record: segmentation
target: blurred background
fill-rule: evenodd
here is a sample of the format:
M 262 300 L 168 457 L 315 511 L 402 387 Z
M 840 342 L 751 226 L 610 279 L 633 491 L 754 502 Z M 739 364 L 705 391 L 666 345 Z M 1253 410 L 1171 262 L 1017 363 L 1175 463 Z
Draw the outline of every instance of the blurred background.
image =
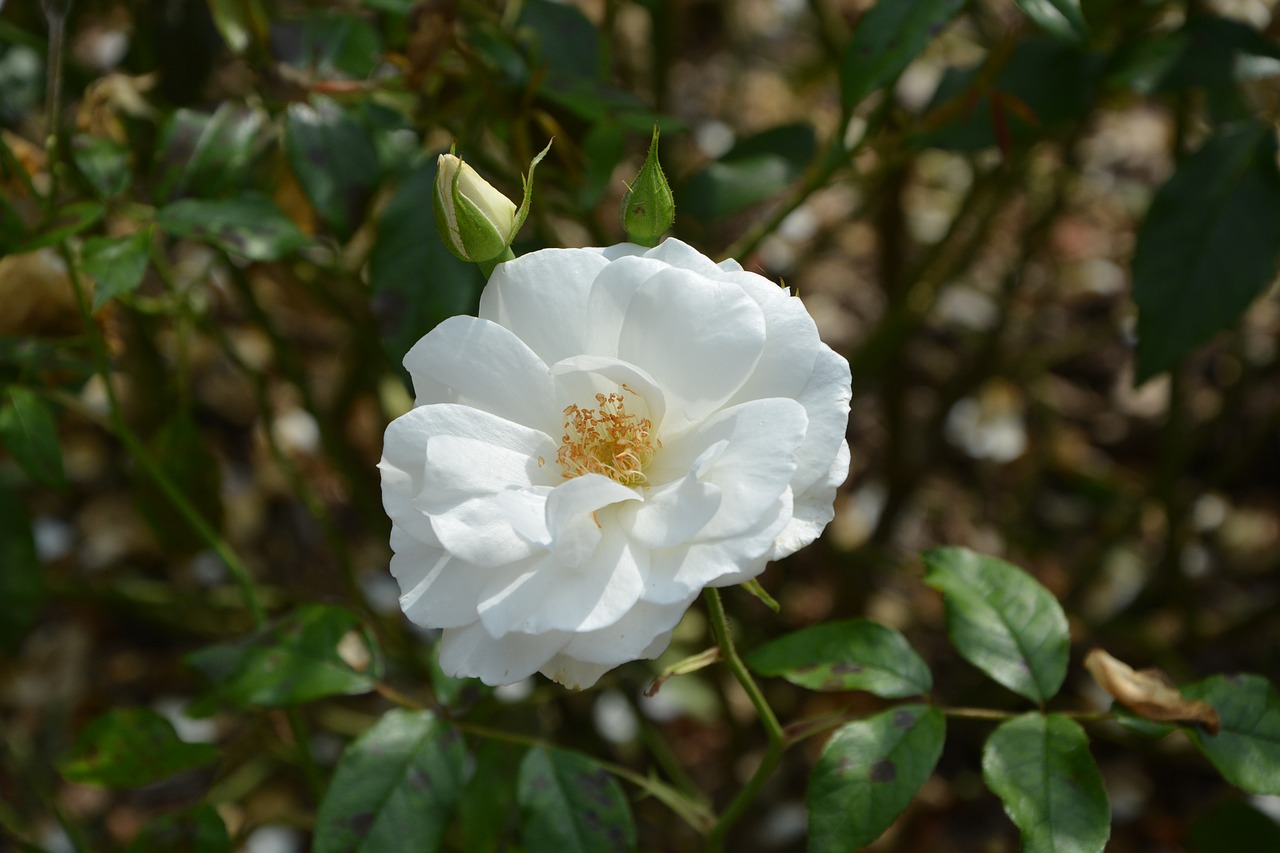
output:
M 1024 566 L 1061 599 L 1072 625 L 1072 666 L 1057 708 L 1105 710 L 1109 703 L 1078 665 L 1092 646 L 1183 683 L 1222 671 L 1280 675 L 1280 309 L 1271 286 L 1277 246 L 1265 215 L 1224 220 L 1211 175 L 1169 192 L 1177 226 L 1149 238 L 1152 258 L 1224 232 L 1228 256 L 1258 257 L 1265 281 L 1229 308 L 1195 290 L 1189 314 L 1213 315 L 1207 331 L 1180 332 L 1136 369 L 1135 251 L 1156 195 L 1182 165 L 1233 127 L 1253 133 L 1240 192 L 1277 192 L 1273 126 L 1280 106 L 1280 15 L 1270 0 L 1083 0 L 1079 19 L 1007 0 L 912 4 L 938 20 L 915 41 L 858 42 L 870 0 L 421 0 L 11 0 L 0 4 L 0 666 L 0 850 L 161 850 L 143 828 L 199 802 L 212 804 L 237 849 L 266 853 L 307 850 L 321 786 L 347 743 L 392 704 L 376 694 L 238 712 L 199 701 L 209 686 L 183 657 L 253 630 L 237 561 L 271 617 L 317 602 L 345 606 L 375 640 L 386 685 L 489 726 L 522 732 L 697 788 L 722 806 L 751 771 L 765 741 L 748 702 L 721 667 L 670 680 L 653 699 L 641 693 L 662 667 L 711 644 L 697 605 L 661 662 L 627 664 L 584 695 L 538 680 L 495 691 L 440 675 L 429 635 L 400 616 L 376 469 L 385 425 L 412 404 L 399 358 L 439 320 L 475 309 L 483 279 L 436 240 L 429 198 L 436 154 L 450 147 L 514 199 L 531 157 L 554 136 L 516 252 L 622 241 L 617 207 L 657 125 L 678 211 L 673 235 L 787 285 L 805 301 L 825 341 L 853 364 L 852 469 L 824 538 L 761 576 L 781 614 L 732 589 L 725 597 L 742 649 L 819 621 L 864 616 L 901 630 L 933 666 L 940 702 L 1001 709 L 1022 705 L 957 657 L 946 641 L 940 596 L 922 584 L 921 549 L 961 544 Z M 1107 723 L 1089 729 L 1113 808 L 1112 851 L 1259 851 L 1279 833 L 1280 801 L 1237 792 L 1179 735 L 1149 741 Z M 979 772 L 987 722 L 952 721 L 939 769 L 875 851 L 1012 851 L 1019 837 Z M 183 741 L 218 745 L 217 763 L 141 787 L 85 785 L 58 771 L 88 720 L 121 707 L 151 707 L 174 723 Z M 821 738 L 792 750 L 732 839 L 739 850 L 804 850 L 804 790 Z M 448 850 L 520 850 L 509 790 L 495 781 L 450 833 Z M 765 690 L 783 722 L 881 702 L 864 694 L 813 694 L 773 679 Z M 641 850 L 699 850 L 699 837 L 654 799 L 634 802 Z M 1229 264 L 1199 281 L 1238 294 Z M 1203 220 L 1176 203 L 1204 191 Z

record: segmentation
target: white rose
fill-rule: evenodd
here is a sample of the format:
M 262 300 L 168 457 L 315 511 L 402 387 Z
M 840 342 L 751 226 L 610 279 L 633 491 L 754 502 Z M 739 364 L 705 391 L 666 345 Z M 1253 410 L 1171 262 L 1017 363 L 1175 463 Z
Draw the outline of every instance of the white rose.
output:
M 832 517 L 834 496 L 850 465 L 845 435 L 851 394 L 849 364 L 823 344 L 799 298 L 730 260 L 718 265 L 680 241 L 670 239 L 651 250 L 627 243 L 605 249 L 543 250 L 498 265 L 482 296 L 479 317 L 451 317 L 419 341 L 404 359 L 417 393 L 416 407 L 388 427 L 381 467 L 385 508 L 393 521 L 391 570 L 401 585 L 401 608 L 414 623 L 443 630 L 439 660 L 445 672 L 502 685 L 540 672 L 569 687 L 585 688 L 619 663 L 660 655 L 682 614 L 703 588 L 742 583 L 815 539 Z

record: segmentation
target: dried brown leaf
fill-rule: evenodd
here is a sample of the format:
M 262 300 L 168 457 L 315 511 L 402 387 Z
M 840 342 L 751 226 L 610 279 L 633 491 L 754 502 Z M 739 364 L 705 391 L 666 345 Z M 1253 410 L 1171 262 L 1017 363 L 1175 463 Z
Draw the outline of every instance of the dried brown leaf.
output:
M 1085 658 L 1084 665 L 1099 685 L 1129 710 L 1146 719 L 1159 722 L 1202 725 L 1211 734 L 1215 734 L 1221 726 L 1217 710 L 1204 701 L 1184 699 L 1166 675 L 1158 670 L 1137 671 L 1103 650 L 1094 648 Z

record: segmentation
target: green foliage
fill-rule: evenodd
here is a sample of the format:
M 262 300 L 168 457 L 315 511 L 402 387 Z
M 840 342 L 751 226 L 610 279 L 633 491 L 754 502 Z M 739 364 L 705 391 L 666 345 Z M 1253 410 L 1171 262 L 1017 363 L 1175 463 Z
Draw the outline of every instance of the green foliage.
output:
M 292 168 L 313 206 L 341 241 L 349 239 L 359 225 L 379 178 L 377 153 L 363 125 L 331 99 L 315 97 L 308 103 L 290 104 L 286 120 L 285 148 Z
M 94 237 L 86 240 L 82 250 L 82 268 L 95 282 L 93 294 L 93 307 L 96 311 L 113 298 L 136 290 L 141 283 L 147 269 L 153 236 L 151 228 L 143 228 L 131 235 L 122 237 Z
M 1054 596 L 1023 571 L 1003 561 L 961 548 L 938 548 L 924 554 L 926 569 L 925 582 L 944 594 L 949 636 L 960 655 L 1004 686 L 1039 704 L 1055 696 L 1065 677 L 1068 662 L 1069 638 L 1066 616 Z
M 753 650 L 746 659 L 751 668 L 761 675 L 782 677 L 794 684 L 811 689 L 829 691 L 864 690 L 885 698 L 901 698 L 928 693 L 932 688 L 932 678 L 927 665 L 897 631 L 869 620 L 855 619 L 821 624 L 793 633 Z
M 431 158 L 410 174 L 388 204 L 379 221 L 376 240 L 369 258 L 369 273 L 375 310 L 379 317 L 382 340 L 393 362 L 399 364 L 406 352 L 423 334 L 448 317 L 476 310 L 483 278 L 477 268 L 454 257 L 434 235 L 435 230 L 432 195 L 437 169 L 435 158 Z
M 201 803 L 186 811 L 156 819 L 145 826 L 134 839 L 127 849 L 127 853 L 230 853 L 233 849 L 225 824 L 214 807 L 206 803 Z
M 327 696 L 360 694 L 371 691 L 379 678 L 378 653 L 367 634 L 356 644 L 357 652 L 369 656 L 367 665 L 356 667 L 340 654 L 339 645 L 349 633 L 359 629 L 359 619 L 350 611 L 338 605 L 304 604 L 275 624 L 239 641 L 217 645 L 189 654 L 185 661 L 216 686 L 193 712 L 210 711 L 222 704 L 237 706 L 279 707 L 303 703 Z
M 928 0 L 914 3 L 876 3 L 864 15 L 842 55 L 840 70 L 841 98 L 844 111 L 849 111 L 875 90 L 894 80 L 963 7 L 963 0 Z
M 676 191 L 681 213 L 706 222 L 722 219 L 778 194 L 793 182 L 813 158 L 816 148 L 814 132 L 811 126 L 801 123 L 775 127 L 740 141 L 719 159 L 698 172 Z
M 813 853 L 861 848 L 877 838 L 900 815 L 932 773 L 942 751 L 945 735 L 945 719 L 938 709 L 922 705 L 903 705 L 860 721 L 849 723 L 840 728 L 825 746 L 810 779 L 807 796 L 809 811 L 809 850 Z
M 465 748 L 457 731 L 428 712 L 392 710 L 347 748 L 317 814 L 316 853 L 410 849 L 427 853 L 441 849 L 444 834 L 463 787 Z
M 1277 248 L 1280 243 L 1280 174 L 1276 162 L 1277 146 L 1272 126 L 1255 121 L 1221 127 L 1196 154 L 1186 160 L 1156 195 L 1139 235 L 1133 263 L 1134 299 L 1139 308 L 1136 382 L 1140 382 L 1174 366 L 1194 348 L 1216 332 L 1234 325 L 1248 305 L 1270 285 L 1277 270 Z
M 38 559 L 30 521 L 17 494 L 0 481 L 0 649 L 12 651 L 38 617 L 46 596 L 43 570 Z
M 145 708 L 119 708 L 106 712 L 86 725 L 77 738 L 73 749 L 59 764 L 59 771 L 67 780 L 109 787 L 135 787 L 148 784 L 180 772 L 210 764 L 218 759 L 219 751 L 214 745 L 184 742 L 178 736 L 171 723 L 155 711 Z
M 309 243 L 308 239 L 288 217 L 266 197 L 255 193 L 246 193 L 236 198 L 221 200 L 185 199 L 167 205 L 156 213 L 157 226 L 171 235 L 205 241 L 226 251 L 253 260 L 271 260 L 279 258 Z
M 1016 0 L 1026 15 L 1047 32 L 1063 40 L 1076 42 L 1088 39 L 1088 30 L 1082 13 L 1080 0 Z
M 1028 713 L 1000 725 L 989 737 L 983 752 L 983 777 L 988 787 L 1001 798 L 1007 814 L 1022 832 L 1022 849 L 1028 853 L 1101 853 L 1109 837 L 1110 810 L 1102 778 L 1089 752 L 1087 735 L 1078 724 L 1059 714 Z
M 1183 688 L 1184 697 L 1206 701 L 1217 710 L 1221 718 L 1221 730 L 1214 735 L 1197 728 L 1187 730 L 1191 739 L 1227 780 L 1251 793 L 1280 796 L 1280 698 L 1274 685 L 1261 676 L 1249 674 L 1217 675 Z
M 617 781 L 588 756 L 566 750 L 534 748 L 527 753 L 520 766 L 517 797 L 521 816 L 521 840 L 528 853 L 592 853 L 608 851 L 627 851 L 636 849 L 636 833 L 629 803 Z
M 0 399 L 0 445 L 18 462 L 33 481 L 55 487 L 64 488 L 66 483 L 61 450 L 58 443 L 55 419 L 51 408 L 44 399 L 29 389 L 14 385 L 8 387 Z
M 963 827 L 958 845 L 987 846 L 1002 803 L 1031 851 L 1086 853 L 1107 845 L 1110 818 L 1087 740 L 1099 716 L 1137 735 L 1107 743 L 1160 788 L 1172 768 L 1196 808 L 1116 825 L 1115 849 L 1145 849 L 1178 832 L 1193 853 L 1279 848 L 1276 823 L 1238 798 L 1280 794 L 1280 697 L 1262 674 L 1216 675 L 1182 689 L 1218 709 L 1222 730 L 1181 729 L 1209 761 L 1187 777 L 1184 756 L 1149 741 L 1179 729 L 1118 706 L 1098 715 L 1069 675 L 1067 611 L 1078 642 L 1133 651 L 1155 635 L 1170 672 L 1194 671 L 1207 660 L 1276 673 L 1273 472 L 1277 395 L 1273 287 L 1280 236 L 1274 85 L 1280 73 L 1275 27 L 1157 3 L 1020 0 L 1003 6 L 947 0 L 833 5 L 527 1 L 510 5 L 372 0 L 356 2 L 0 3 L 0 666 L 7 749 L 0 750 L 0 829 L 18 850 L 45 850 L 58 823 L 77 850 L 230 852 L 264 823 L 310 828 L 315 850 L 758 850 L 806 778 L 810 850 L 876 849 L 918 850 Z M 680 211 L 674 234 L 803 294 L 826 341 L 855 364 L 854 483 L 844 486 L 834 536 L 749 592 L 795 625 L 825 620 L 752 649 L 708 646 L 697 616 L 674 628 L 671 660 L 621 667 L 585 696 L 539 683 L 526 697 L 443 674 L 435 633 L 423 637 L 381 606 L 389 552 L 375 469 L 386 422 L 408 403 L 391 373 L 412 344 L 444 318 L 476 311 L 485 276 L 434 238 L 435 154 L 453 145 L 513 200 L 539 148 L 554 137 L 514 251 L 625 240 L 615 210 L 656 126 Z M 1041 708 L 1011 719 L 1008 696 L 986 679 L 947 677 L 934 595 L 916 583 L 902 541 L 977 542 L 996 540 L 1062 593 L 1063 605 L 1020 567 L 956 547 L 926 553 L 927 585 L 942 592 L 950 643 L 982 673 Z M 183 742 L 148 702 L 191 698 L 197 674 L 211 684 L 191 713 L 217 716 L 218 746 Z M 1012 462 L 967 449 L 953 422 L 976 401 L 981 430 L 1025 433 L 1028 449 Z M 636 737 L 616 744 L 594 728 L 608 696 L 639 712 Z M 748 596 L 734 596 L 732 622 L 773 638 L 779 623 Z M 86 811 L 63 781 L 148 790 L 107 794 Z M 1179 373 L 1167 402 L 1125 388 L 1166 371 Z M 642 700 L 644 685 L 676 659 L 694 662 Z M 989 798 L 967 797 L 981 744 Z M 926 782 L 962 807 L 912 803 Z M 885 498 L 864 538 L 857 529 L 878 489 Z M 1116 554 L 1144 567 L 1130 591 Z M 904 633 L 857 616 L 885 612 Z

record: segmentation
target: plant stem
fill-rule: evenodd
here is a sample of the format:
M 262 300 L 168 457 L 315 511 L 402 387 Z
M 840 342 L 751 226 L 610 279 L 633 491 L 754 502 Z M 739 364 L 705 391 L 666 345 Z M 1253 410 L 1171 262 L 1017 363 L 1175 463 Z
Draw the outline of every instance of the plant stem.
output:
M 226 565 L 240 587 L 247 607 L 250 611 L 256 626 L 261 627 L 266 623 L 266 614 L 258 598 L 251 573 L 227 541 L 209 524 L 163 468 L 157 463 L 140 439 L 124 419 L 114 387 L 111 381 L 109 360 L 103 340 L 96 332 L 89 303 L 73 255 L 64 240 L 59 247 L 94 356 L 95 370 L 102 380 L 108 398 L 112 430 L 148 476 L 153 479 L 187 522 Z
M 786 746 L 784 732 L 775 714 L 737 652 L 730 635 L 725 612 L 718 590 L 708 587 L 704 595 L 714 636 L 724 659 L 733 675 L 750 699 L 758 714 L 768 739 L 768 745 L 755 772 L 712 827 L 708 835 L 707 849 L 711 851 L 723 850 L 726 833 L 754 800 L 764 783 L 776 767 Z

